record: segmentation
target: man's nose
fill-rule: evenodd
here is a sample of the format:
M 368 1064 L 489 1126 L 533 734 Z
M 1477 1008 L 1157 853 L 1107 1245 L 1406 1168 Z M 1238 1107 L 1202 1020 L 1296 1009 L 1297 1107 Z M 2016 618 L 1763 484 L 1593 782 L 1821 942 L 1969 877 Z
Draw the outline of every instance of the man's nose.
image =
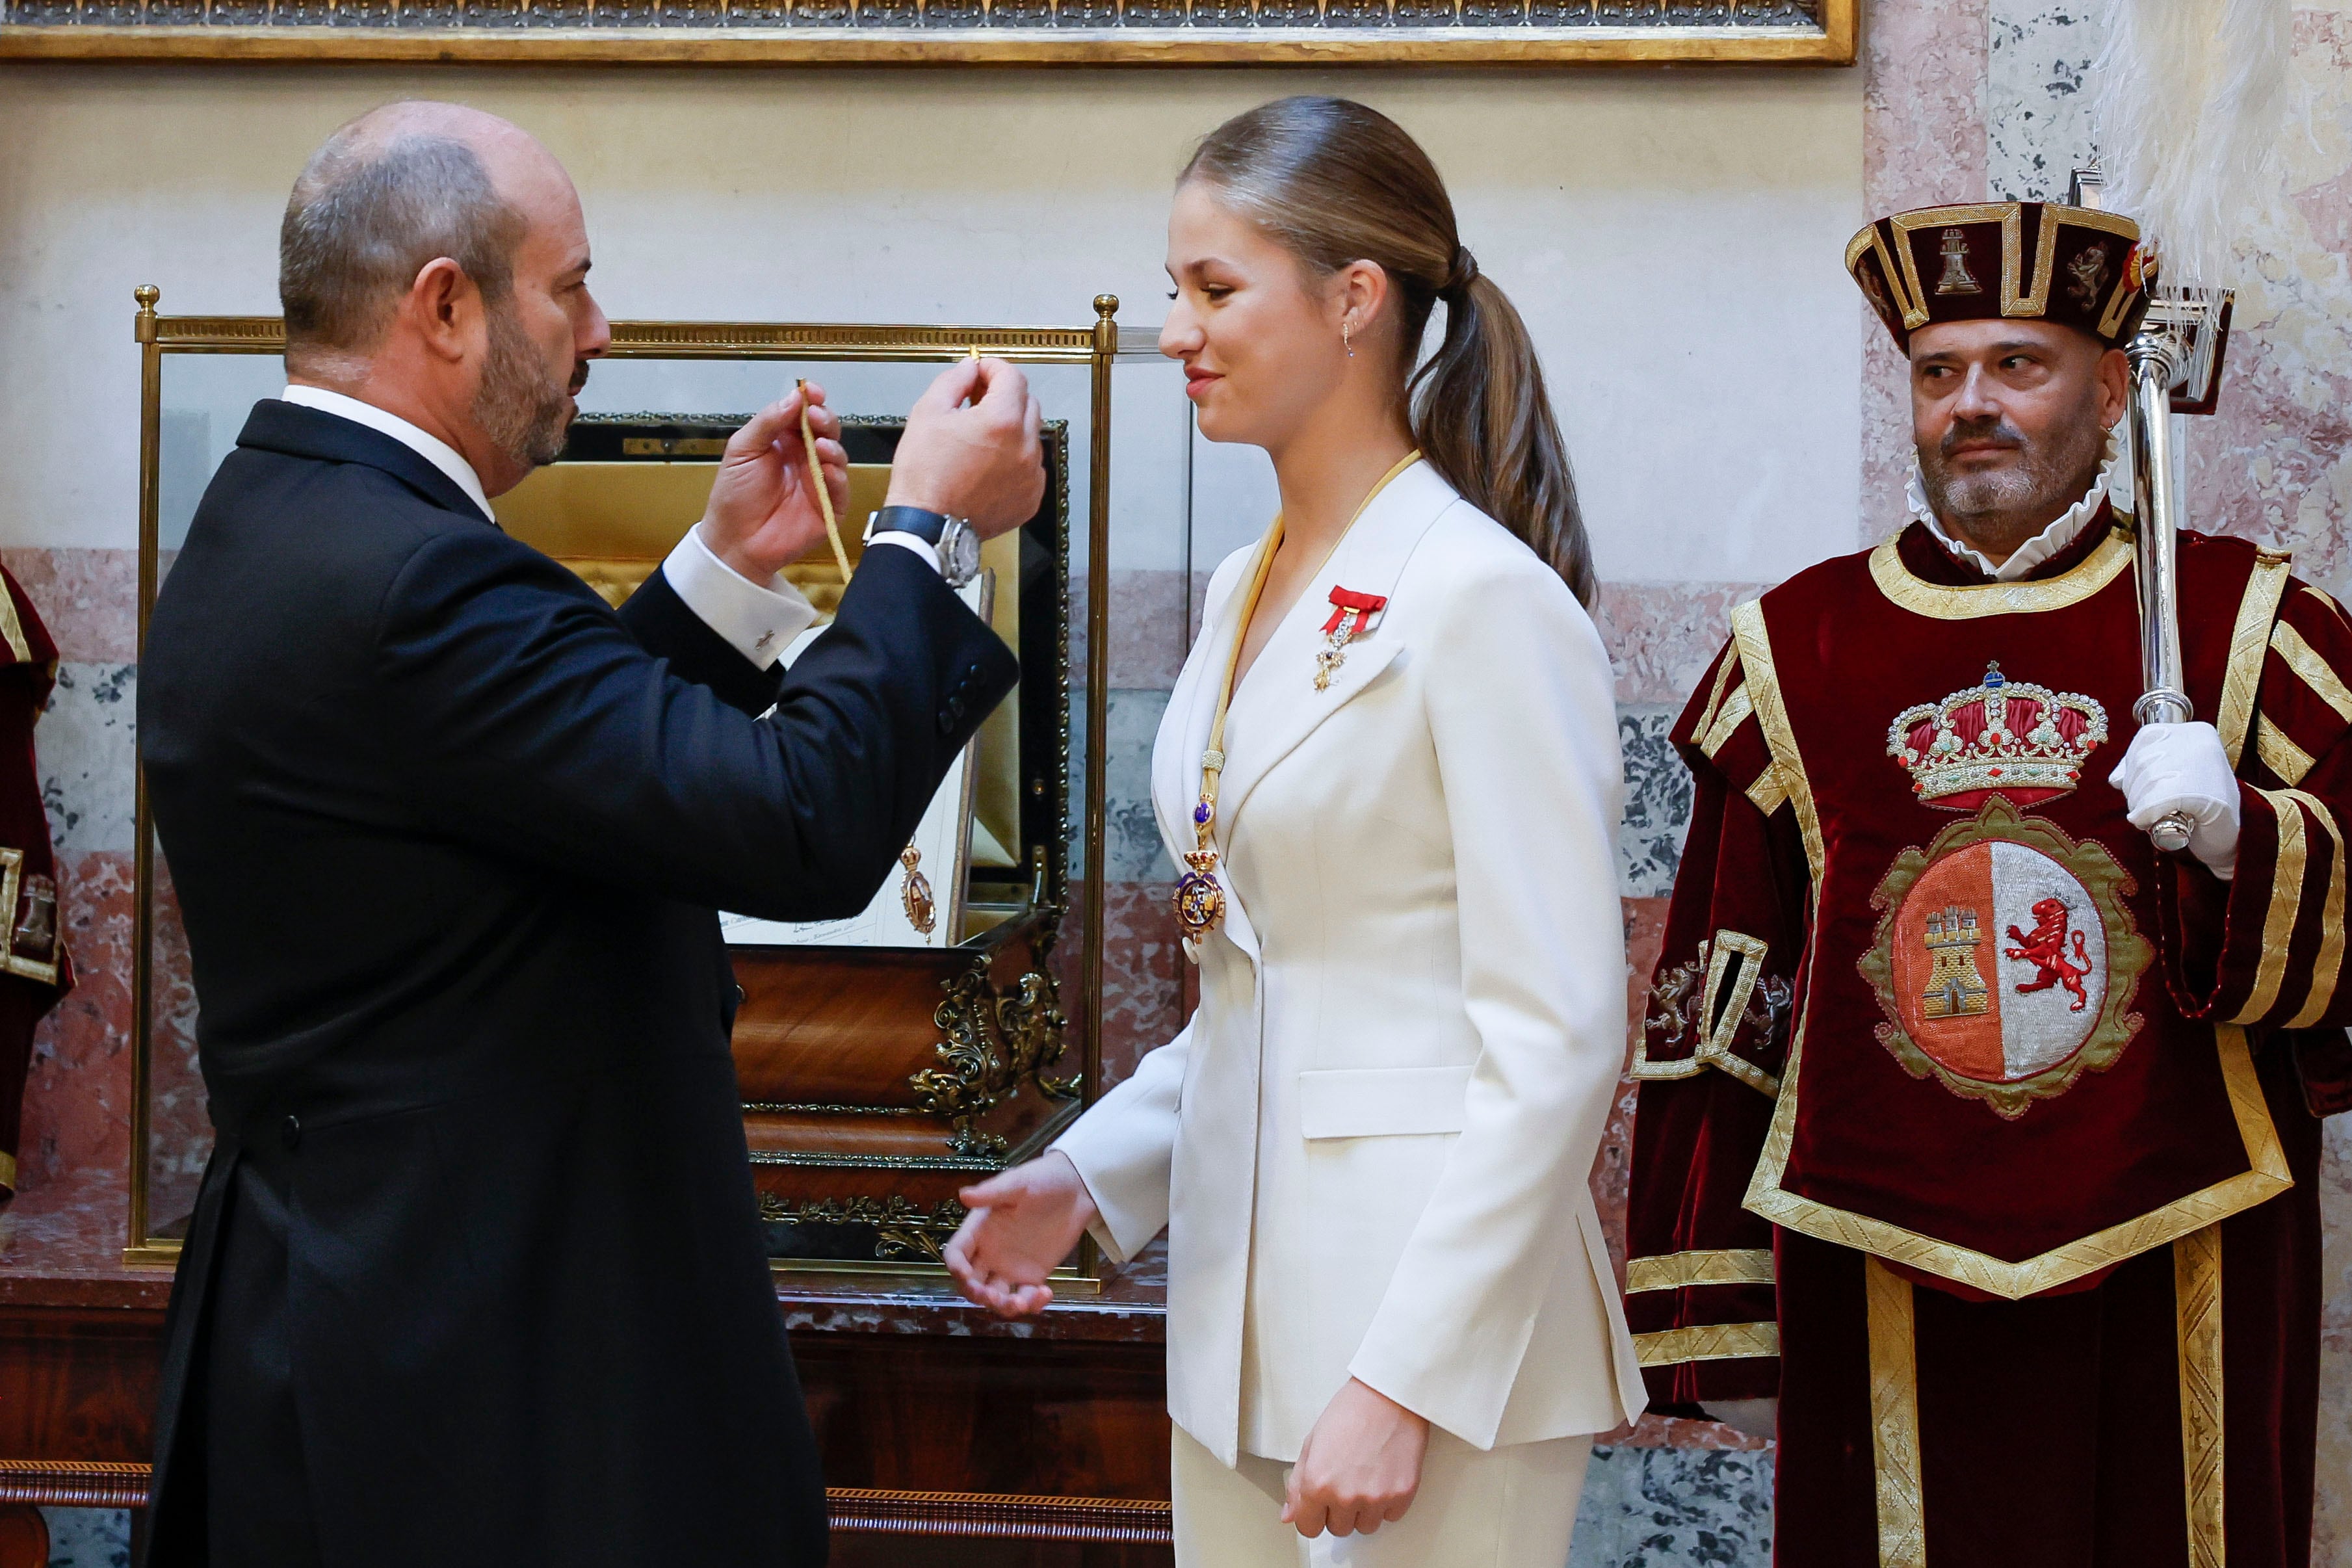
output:
M 1981 367 L 1971 366 L 1967 371 L 1953 409 L 1956 417 L 1969 419 L 2000 418 L 2003 411 L 1998 396 L 1998 385 Z
M 576 340 L 577 351 L 582 358 L 601 357 L 608 351 L 612 339 L 609 321 L 593 296 L 583 292 L 586 302 L 585 318 Z

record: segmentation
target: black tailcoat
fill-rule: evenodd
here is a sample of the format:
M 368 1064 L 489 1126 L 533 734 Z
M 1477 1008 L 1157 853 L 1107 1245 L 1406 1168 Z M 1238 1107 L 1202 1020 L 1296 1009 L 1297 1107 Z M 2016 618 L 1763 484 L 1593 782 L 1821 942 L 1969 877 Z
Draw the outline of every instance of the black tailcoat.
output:
M 158 1433 L 152 1563 L 352 1568 L 819 1564 L 825 1554 L 822 1485 L 758 1226 L 728 1038 L 737 994 L 714 910 L 801 921 L 854 915 L 883 883 L 952 759 L 1018 674 L 1005 647 L 910 552 L 873 551 L 827 632 L 786 675 L 757 669 L 683 606 L 657 571 L 617 615 L 568 571 L 493 527 L 443 473 L 392 438 L 326 413 L 264 400 L 211 484 L 152 611 L 139 694 L 139 740 L 156 825 L 184 913 L 198 997 L 200 1054 L 217 1135 L 172 1299 Z

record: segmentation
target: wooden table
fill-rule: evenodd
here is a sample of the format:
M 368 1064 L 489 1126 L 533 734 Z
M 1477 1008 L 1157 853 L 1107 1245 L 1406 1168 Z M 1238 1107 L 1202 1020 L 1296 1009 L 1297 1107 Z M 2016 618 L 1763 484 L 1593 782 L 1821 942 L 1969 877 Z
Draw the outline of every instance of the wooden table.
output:
M 839 1568 L 1157 1568 L 1171 1563 L 1164 1372 L 1164 1280 L 1150 1254 L 1111 1279 L 1099 1297 L 1062 1300 L 1033 1324 L 1000 1324 L 931 1281 L 780 1273 L 777 1287 L 829 1479 Z M 169 1270 L 121 1268 L 89 1247 L 18 1246 L 0 1267 L 0 1568 L 39 1568 L 48 1542 L 37 1505 L 144 1508 Z

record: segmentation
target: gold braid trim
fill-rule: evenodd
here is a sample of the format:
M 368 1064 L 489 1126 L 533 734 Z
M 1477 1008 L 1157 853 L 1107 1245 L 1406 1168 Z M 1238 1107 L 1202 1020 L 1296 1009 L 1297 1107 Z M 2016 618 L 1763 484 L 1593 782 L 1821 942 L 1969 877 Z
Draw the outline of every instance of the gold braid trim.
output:
M 1753 706 L 1744 682 L 1721 705 L 1711 726 L 1705 732 L 1700 743 L 1701 752 L 1712 761 L 1751 714 Z
M 2261 1021 L 2275 1005 L 2285 978 L 2290 945 L 2299 913 L 2307 858 L 2306 838 L 2302 802 L 2312 798 L 2295 791 L 2273 792 L 2256 789 L 2273 809 L 2277 823 L 2276 856 L 2262 939 L 2262 951 L 2252 990 L 2232 1022 L 2248 1025 Z
M 2173 1244 L 2180 1411 L 2189 1568 L 2224 1568 L 2226 1559 L 2225 1518 L 2225 1450 L 2221 1229 L 2218 1223 L 2179 1238 Z
M 2039 613 L 2064 608 L 2084 601 L 2108 586 L 2133 563 L 2133 547 L 2119 532 L 2111 531 L 2083 562 L 2060 576 L 2044 580 L 1952 586 L 1930 584 L 1912 574 L 1901 562 L 1895 536 L 1874 549 L 1868 563 L 1874 584 L 1886 597 L 1906 610 L 1935 619 L 1955 620 L 2011 614 Z
M 1710 1285 L 1774 1284 L 1774 1255 L 1768 1249 L 1692 1250 L 1628 1259 L 1625 1289 L 1628 1294 Z
M 1736 647 L 1727 648 L 1717 666 L 1708 699 L 1694 727 L 1694 736 L 1705 736 L 1712 729 L 1715 716 L 1732 675 L 1738 668 L 1738 652 Z
M 1737 605 L 1732 614 L 1733 632 L 1748 678 L 1746 689 L 1773 761 L 1773 771 L 1796 811 L 1814 887 L 1818 889 L 1825 867 L 1825 848 L 1818 814 L 1780 686 L 1760 600 Z
M 2273 628 L 2269 645 L 2314 694 L 2347 721 L 2352 721 L 2352 691 L 2331 665 L 2315 651 L 2291 624 L 2281 619 Z
M 1699 1038 L 1691 1057 L 1654 1060 L 1648 1054 L 1648 1018 L 1636 1037 L 1628 1075 L 1636 1081 L 1671 1081 L 1693 1077 L 1712 1067 L 1770 1098 L 1779 1092 L 1780 1079 L 1731 1049 L 1738 1029 L 1744 1022 L 1769 950 L 1768 942 L 1725 928 L 1697 946 L 1696 958 L 1704 974 L 1697 984 L 1693 1027 L 1710 1016 L 1718 1017 L 1715 1028 Z M 1725 978 L 1730 963 L 1741 965 L 1727 1000 L 1724 995 Z
M 7 592 L 4 584 L 0 584 L 0 637 L 17 663 L 29 663 L 31 658 L 29 645 L 22 628 L 21 620 L 12 594 Z
M 1780 1184 L 1793 1140 L 1801 1090 L 1805 1025 L 1800 1022 L 1781 1079 L 1783 1088 L 1743 1206 L 1777 1225 L 1946 1278 L 2011 1300 L 2037 1294 L 2155 1248 L 2290 1189 L 2293 1181 L 2241 1027 L 2231 1023 L 2214 1026 L 2216 1047 L 2226 1090 L 2250 1169 L 2142 1215 L 2023 1260 L 2009 1261 L 1788 1192 Z
M 1644 1367 L 1703 1361 L 1778 1357 L 1780 1351 L 1778 1324 L 1773 1322 L 1695 1325 L 1633 1336 L 1639 1364 Z
M 2221 696 L 2214 722 L 2233 768 L 2240 763 L 2248 733 L 2267 650 L 2288 576 L 2288 558 L 2266 554 L 2260 556 L 2243 592 L 2231 646 Z
M 2256 754 L 2264 766 L 2289 786 L 2298 785 L 2315 764 L 2315 759 L 2289 738 L 2264 715 L 2258 715 L 2254 721 L 2253 735 Z
M 2327 834 L 2331 850 L 2329 879 L 2322 910 L 2322 942 L 2314 962 L 2310 988 L 2304 1008 L 2287 1024 L 2290 1028 L 2312 1027 L 2331 1007 L 2342 970 L 2346 945 L 2347 855 L 2344 837 L 2331 809 L 2316 796 L 2295 793 Z
M 1913 1286 L 1871 1257 L 1864 1263 L 1879 1559 L 1881 1568 L 1925 1568 L 1926 1561 Z

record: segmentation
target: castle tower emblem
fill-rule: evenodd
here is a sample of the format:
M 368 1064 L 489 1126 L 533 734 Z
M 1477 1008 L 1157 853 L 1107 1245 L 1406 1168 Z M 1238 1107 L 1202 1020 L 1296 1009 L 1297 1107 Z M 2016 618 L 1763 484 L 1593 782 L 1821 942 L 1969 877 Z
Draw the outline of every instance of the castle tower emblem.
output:
M 1925 916 L 1922 940 L 1930 960 L 1930 972 L 1921 997 L 1921 1015 L 1930 1020 L 1981 1016 L 1990 1011 L 1989 991 L 1977 963 L 1976 952 L 1981 938 L 1976 910 L 1953 905 Z
M 1982 287 L 1969 268 L 1966 233 L 1959 227 L 1946 227 L 1940 237 L 1940 252 L 1944 264 L 1944 271 L 1936 287 L 1937 295 L 1979 294 L 1984 292 Z

